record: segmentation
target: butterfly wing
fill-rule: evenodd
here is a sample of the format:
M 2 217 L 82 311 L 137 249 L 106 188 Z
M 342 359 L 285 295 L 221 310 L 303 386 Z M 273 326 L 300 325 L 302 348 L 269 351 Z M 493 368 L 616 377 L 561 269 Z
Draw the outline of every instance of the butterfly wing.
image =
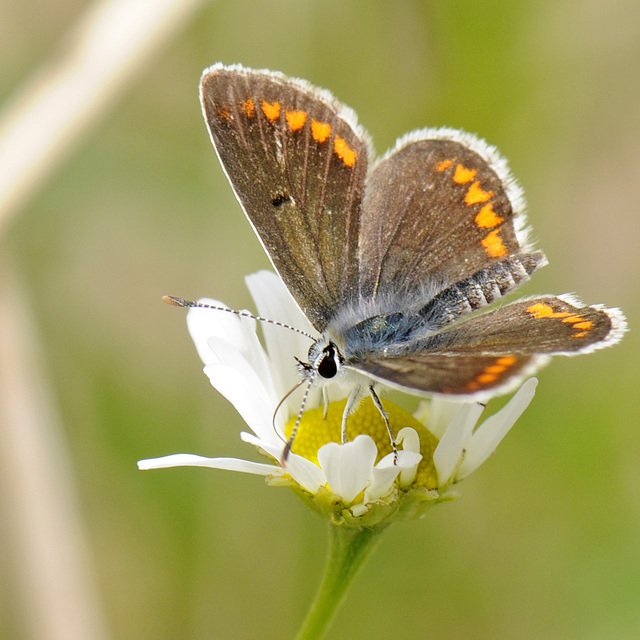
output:
M 548 360 L 548 356 L 505 353 L 501 355 L 465 354 L 447 355 L 424 352 L 416 352 L 389 356 L 373 356 L 365 362 L 357 364 L 358 370 L 363 371 L 384 384 L 404 390 L 420 393 L 436 393 L 463 396 L 489 397 L 497 393 L 507 393 L 523 379 L 544 365 Z
M 591 306 L 585 307 L 571 297 L 542 296 L 537 298 L 521 300 L 491 311 L 451 325 L 429 337 L 418 340 L 393 354 L 369 353 L 360 361 L 347 364 L 391 385 L 416 391 L 468 395 L 477 394 L 486 391 L 493 393 L 506 391 L 546 363 L 551 355 L 571 355 L 587 352 L 613 344 L 621 339 L 627 323 L 620 310 Z
M 405 303 L 427 289 L 437 292 L 466 279 L 498 262 L 532 252 L 526 243 L 523 194 L 510 175 L 505 162 L 494 149 L 469 134 L 449 129 L 427 130 L 415 132 L 398 141 L 397 146 L 373 167 L 367 181 L 360 232 L 361 236 L 358 257 L 360 268 L 360 288 L 363 298 L 372 300 L 391 292 Z M 546 263 L 542 252 L 532 253 L 536 267 Z
M 346 306 L 357 293 L 357 251 L 361 206 L 370 148 L 366 136 L 357 124 L 355 115 L 327 92 L 274 72 L 250 70 L 240 66 L 227 67 L 217 64 L 204 72 L 201 83 L 201 100 L 206 121 L 214 146 L 236 194 L 273 264 L 304 313 L 319 331 L 323 331 L 337 308 Z

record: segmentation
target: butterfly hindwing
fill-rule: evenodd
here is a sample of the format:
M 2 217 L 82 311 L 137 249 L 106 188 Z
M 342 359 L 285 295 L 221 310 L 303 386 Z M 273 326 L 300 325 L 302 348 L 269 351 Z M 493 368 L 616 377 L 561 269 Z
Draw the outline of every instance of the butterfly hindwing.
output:
M 625 319 L 619 310 L 592 306 L 584 306 L 569 297 L 542 296 L 536 298 L 520 300 L 496 309 L 450 325 L 430 336 L 416 340 L 387 353 L 370 353 L 349 365 L 388 383 L 416 391 L 468 395 L 486 391 L 504 391 L 546 363 L 551 355 L 570 355 L 591 351 L 617 342 L 626 328 Z
M 474 353 L 498 354 L 509 352 L 525 354 L 559 354 L 568 355 L 595 350 L 618 340 L 627 325 L 619 309 L 608 309 L 597 306 L 584 306 L 569 296 L 541 296 L 534 298 L 520 300 L 454 324 L 429 338 L 416 341 L 412 348 L 451 355 Z
M 547 358 L 540 356 L 507 354 L 497 355 L 468 354 L 452 356 L 445 356 L 424 351 L 386 356 L 372 354 L 365 361 L 357 363 L 357 369 L 365 372 L 387 385 L 421 393 L 435 393 L 455 395 L 478 395 L 485 391 L 505 390 L 511 386 L 512 381 L 520 380 L 526 375 L 534 371 L 545 363 Z

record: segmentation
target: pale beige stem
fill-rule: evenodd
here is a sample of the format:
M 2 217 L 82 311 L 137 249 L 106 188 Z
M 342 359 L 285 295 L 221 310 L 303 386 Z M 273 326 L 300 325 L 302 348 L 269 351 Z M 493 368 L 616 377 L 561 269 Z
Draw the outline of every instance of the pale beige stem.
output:
M 185 24 L 204 0 L 101 0 L 89 6 L 57 51 L 16 91 L 0 112 L 0 236 L 10 219 L 51 175 L 56 167 L 74 151 L 82 137 L 138 75 L 151 59 Z
M 2 531 L 7 539 L 0 542 L 9 563 L 9 583 L 19 611 L 19 620 L 26 637 L 43 640 L 102 640 L 107 638 L 85 533 L 74 488 L 74 480 L 59 417 L 47 379 L 42 372 L 37 338 L 29 311 L 16 283 L 11 280 L 4 261 L 0 284 L 0 513 L 3 520 Z

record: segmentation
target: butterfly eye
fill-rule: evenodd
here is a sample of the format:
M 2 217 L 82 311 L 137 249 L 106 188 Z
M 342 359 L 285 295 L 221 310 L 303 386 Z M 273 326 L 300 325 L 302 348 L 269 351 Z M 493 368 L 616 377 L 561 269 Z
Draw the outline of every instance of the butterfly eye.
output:
M 336 358 L 335 348 L 331 343 L 324 348 L 322 357 L 317 367 L 318 374 L 325 379 L 330 379 L 336 376 L 338 369 Z

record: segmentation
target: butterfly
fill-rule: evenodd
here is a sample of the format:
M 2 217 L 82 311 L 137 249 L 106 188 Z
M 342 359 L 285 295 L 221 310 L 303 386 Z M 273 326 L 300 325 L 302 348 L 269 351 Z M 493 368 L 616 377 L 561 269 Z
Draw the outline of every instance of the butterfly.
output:
M 348 414 L 369 393 L 391 429 L 375 389 L 381 384 L 420 394 L 446 394 L 480 400 L 508 391 L 547 362 L 551 355 L 584 353 L 619 342 L 627 324 L 620 309 L 584 305 L 571 295 L 548 295 L 518 300 L 482 313 L 476 312 L 508 295 L 547 262 L 544 254 L 528 243 L 523 193 L 497 150 L 469 133 L 447 128 L 416 130 L 401 137 L 390 151 L 376 160 L 369 137 L 358 123 L 355 113 L 324 90 L 276 72 L 216 64 L 205 71 L 201 81 L 201 105 L 214 147 L 236 195 L 278 274 L 320 337 L 311 345 L 306 362 L 298 361 L 302 381 L 309 387 L 344 378 L 352 384 L 342 419 L 343 442 Z

